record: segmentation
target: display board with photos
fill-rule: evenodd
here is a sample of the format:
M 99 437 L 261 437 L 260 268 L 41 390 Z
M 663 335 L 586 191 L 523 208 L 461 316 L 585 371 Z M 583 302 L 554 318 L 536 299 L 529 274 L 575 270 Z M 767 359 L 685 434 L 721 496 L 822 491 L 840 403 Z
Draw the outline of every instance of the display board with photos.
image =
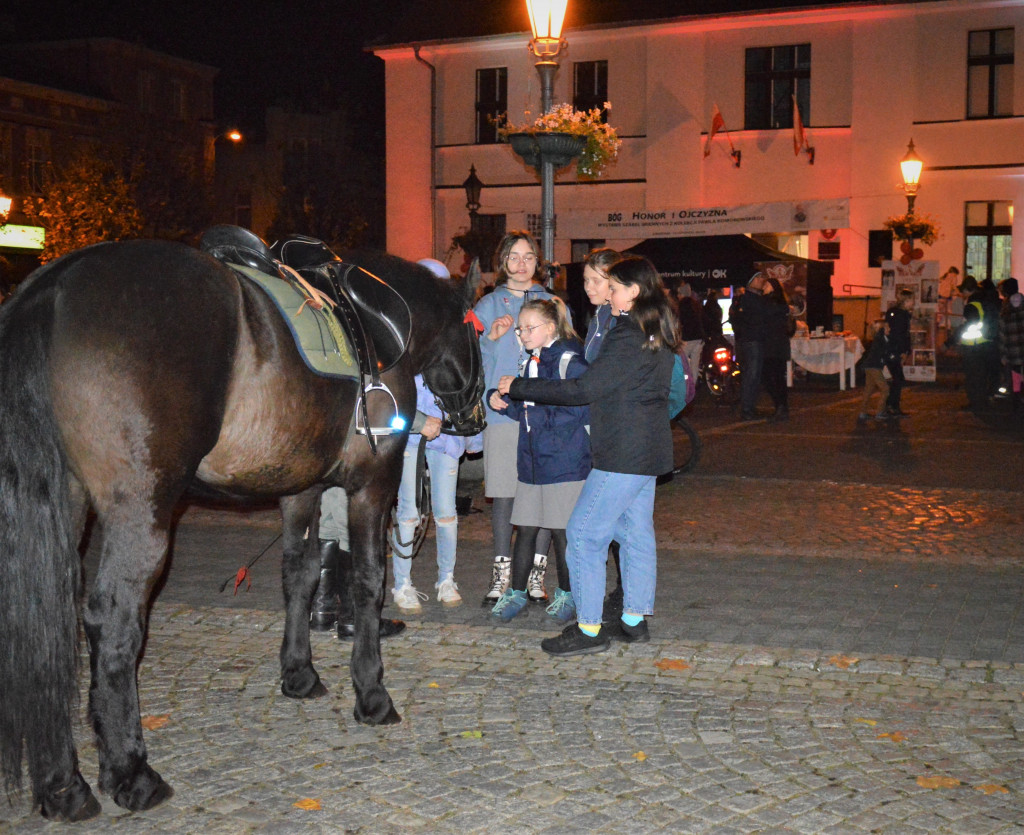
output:
M 908 381 L 934 381 L 936 377 L 936 318 L 939 296 L 939 262 L 932 260 L 912 260 L 908 263 L 890 260 L 882 262 L 881 309 L 886 312 L 895 302 L 900 290 L 907 288 L 914 292 L 914 305 L 911 311 L 911 352 L 904 364 L 904 374 Z

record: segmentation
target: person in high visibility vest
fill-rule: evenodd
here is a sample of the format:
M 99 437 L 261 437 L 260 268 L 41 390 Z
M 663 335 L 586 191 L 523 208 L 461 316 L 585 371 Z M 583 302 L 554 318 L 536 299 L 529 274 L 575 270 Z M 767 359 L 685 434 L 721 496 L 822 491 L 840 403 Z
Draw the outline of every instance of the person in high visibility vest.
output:
M 976 413 L 990 410 L 989 396 L 991 355 L 998 350 L 993 331 L 997 326 L 986 298 L 973 276 L 967 275 L 958 289 L 964 300 L 964 325 L 959 336 L 963 354 L 964 386 L 968 399 L 967 409 Z

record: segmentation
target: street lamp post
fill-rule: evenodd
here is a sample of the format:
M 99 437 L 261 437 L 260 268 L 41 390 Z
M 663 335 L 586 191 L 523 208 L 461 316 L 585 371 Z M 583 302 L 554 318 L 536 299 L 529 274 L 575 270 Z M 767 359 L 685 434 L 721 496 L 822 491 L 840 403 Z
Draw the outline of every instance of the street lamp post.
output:
M 541 84 L 542 116 L 552 109 L 554 76 L 558 69 L 557 56 L 562 49 L 567 47 L 567 42 L 560 36 L 568 0 L 526 0 L 533 34 L 529 47 L 531 53 L 539 59 L 536 64 Z M 541 211 L 542 253 L 545 261 L 549 263 L 553 260 L 554 240 L 554 182 L 555 166 L 553 160 L 542 153 L 540 163 L 542 192 Z

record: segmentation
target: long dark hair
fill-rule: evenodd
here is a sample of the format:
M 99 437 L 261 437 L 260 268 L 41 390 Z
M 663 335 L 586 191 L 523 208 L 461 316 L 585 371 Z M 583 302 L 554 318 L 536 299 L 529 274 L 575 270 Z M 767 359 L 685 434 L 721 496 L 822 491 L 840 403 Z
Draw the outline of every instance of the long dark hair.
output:
M 675 316 L 665 296 L 663 284 L 657 271 L 648 259 L 638 256 L 627 256 L 610 267 L 608 276 L 624 286 L 635 286 L 640 290 L 629 312 L 629 319 L 635 322 L 648 338 L 645 348 L 655 351 L 665 348 L 676 350 L 678 328 Z
M 525 240 L 531 247 L 537 259 L 537 264 L 533 279 L 536 283 L 543 284 L 545 266 L 540 249 L 535 239 L 527 230 L 511 230 L 504 235 L 495 252 L 496 271 L 495 286 L 505 284 L 509 278 L 506 269 L 507 260 L 513 246 L 520 240 Z

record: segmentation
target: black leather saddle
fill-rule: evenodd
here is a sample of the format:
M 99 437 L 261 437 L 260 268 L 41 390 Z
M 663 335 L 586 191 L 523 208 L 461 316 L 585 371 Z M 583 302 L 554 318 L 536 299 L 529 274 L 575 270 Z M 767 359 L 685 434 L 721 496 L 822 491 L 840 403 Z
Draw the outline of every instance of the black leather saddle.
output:
M 312 285 L 340 303 L 340 315 L 344 317 L 347 306 L 341 299 L 347 296 L 358 322 L 374 352 L 378 371 L 385 371 L 397 363 L 405 353 L 411 332 L 411 314 L 407 304 L 400 294 L 376 276 L 357 265 L 341 260 L 322 240 L 296 235 L 271 246 L 272 257 L 295 270 Z

